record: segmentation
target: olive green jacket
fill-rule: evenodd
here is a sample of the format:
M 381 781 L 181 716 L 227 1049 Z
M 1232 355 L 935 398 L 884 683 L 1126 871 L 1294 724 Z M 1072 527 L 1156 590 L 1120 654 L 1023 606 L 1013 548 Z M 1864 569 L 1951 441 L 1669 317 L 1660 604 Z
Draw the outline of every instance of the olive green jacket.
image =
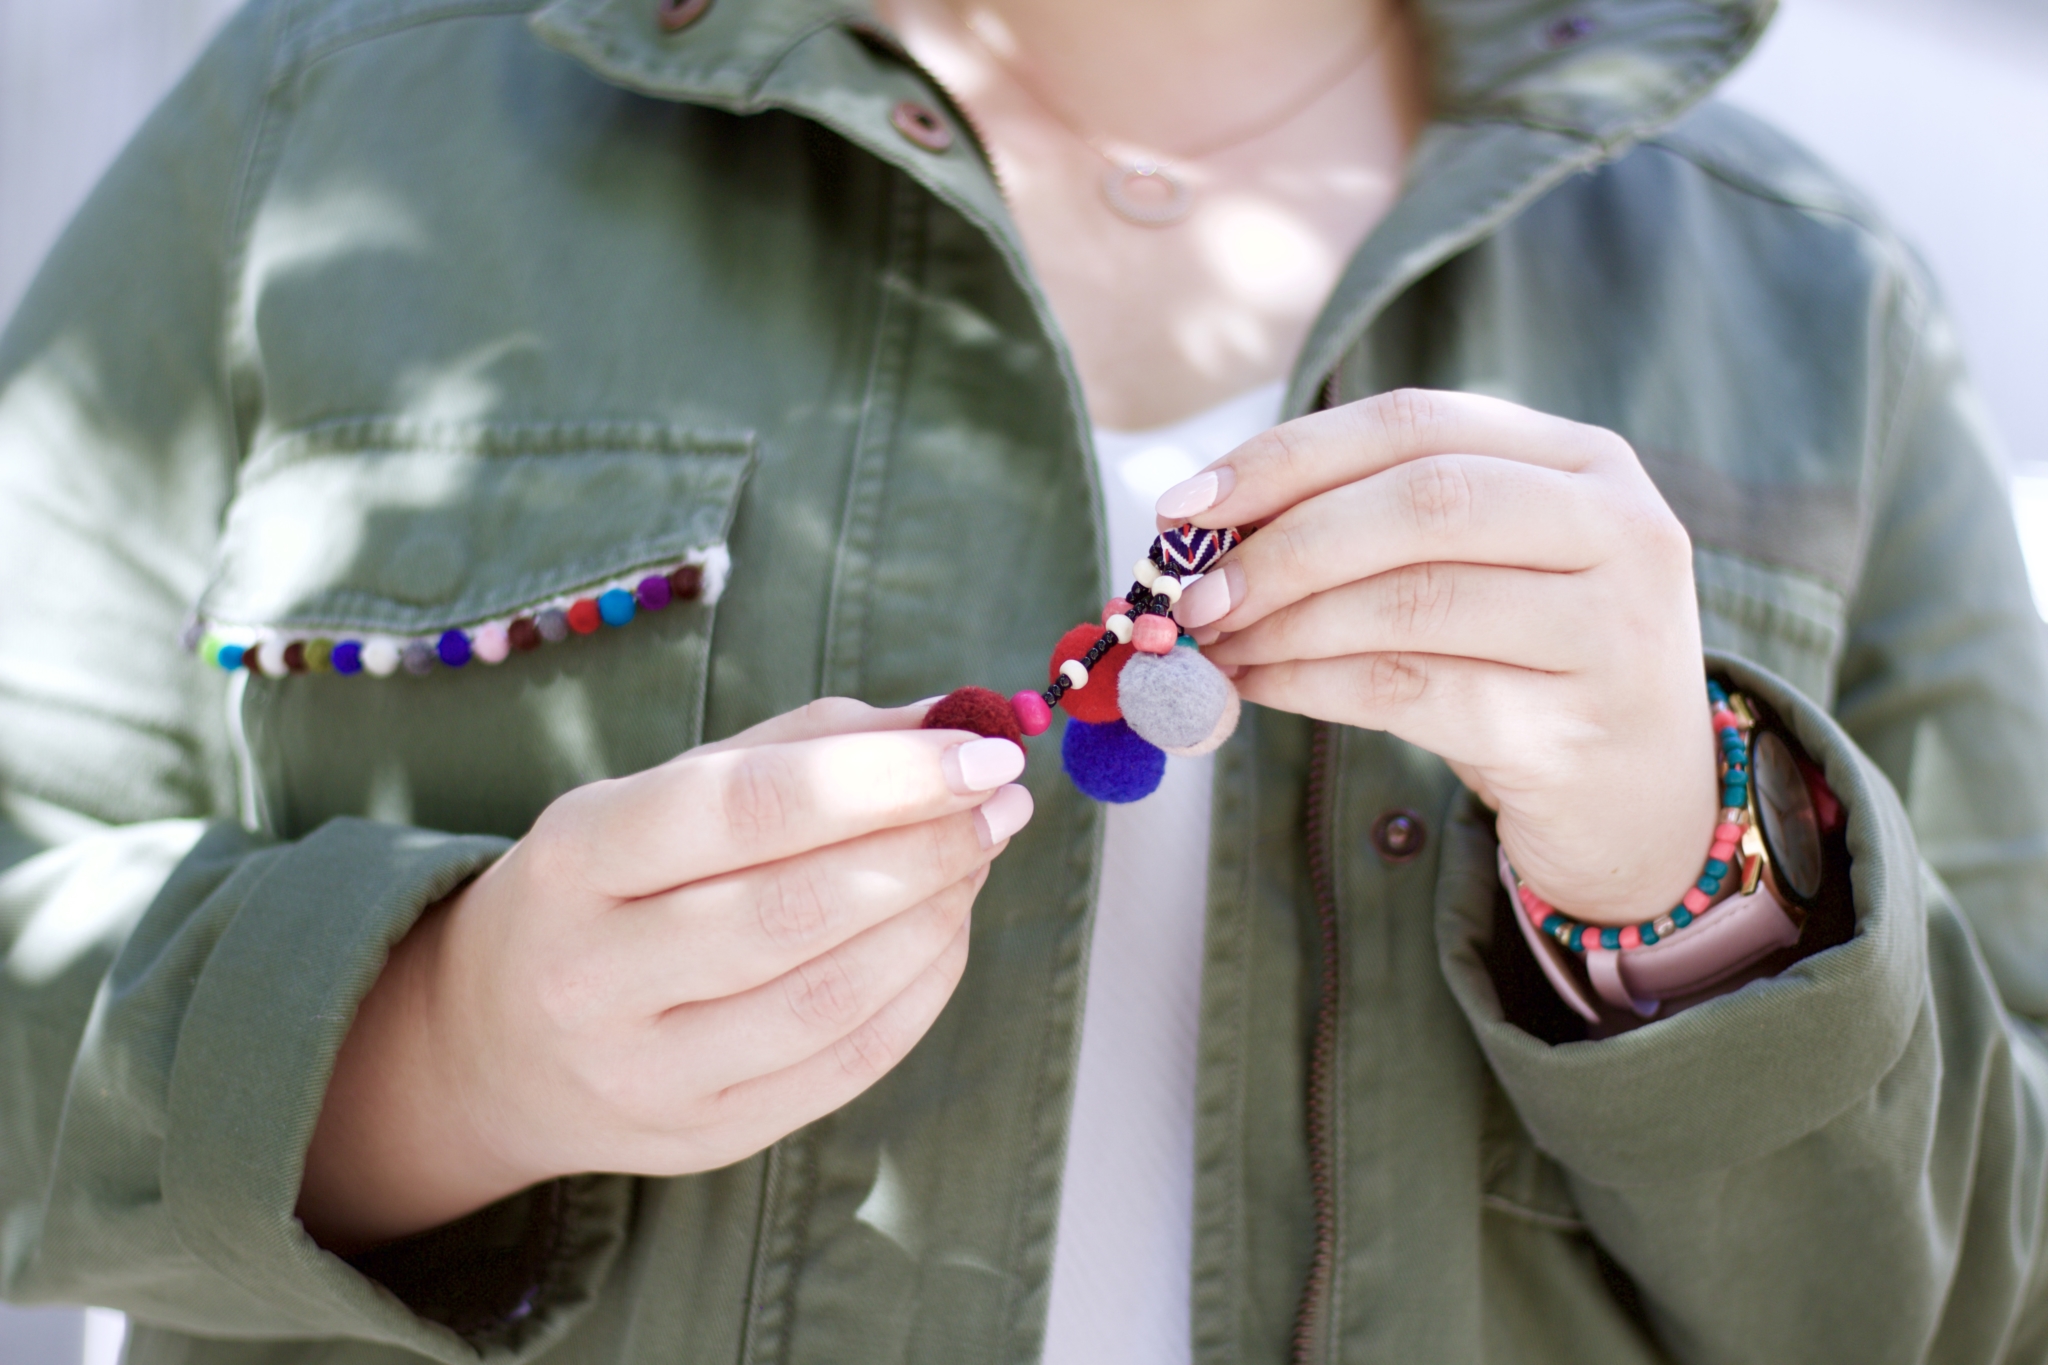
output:
M 578 1177 L 351 1265 L 316 1248 L 291 1217 L 301 1161 L 335 1051 L 389 944 L 572 785 L 645 767 L 824 693 L 895 703 L 962 685 L 1029 686 L 1054 639 L 1108 595 L 1086 422 L 1071 364 L 971 130 L 883 30 L 837 0 L 725 0 L 673 32 L 646 0 L 262 0 L 235 19 L 90 200 L 0 342 L 0 1277 L 9 1298 L 126 1308 L 135 1362 L 391 1365 L 411 1359 L 750 1365 L 1029 1362 L 1040 1348 L 1100 823 L 1040 741 L 1029 770 L 1039 809 L 980 897 L 967 979 L 927 1040 L 863 1098 L 751 1160 L 689 1180 Z M 1621 432 L 1692 532 L 1705 634 L 1719 666 L 1786 715 L 1850 811 L 1835 873 L 1855 934 L 1772 977 L 1637 1031 L 1589 1042 L 1544 990 L 1501 908 L 1490 829 L 1438 759 L 1385 737 L 1253 710 L 1218 766 L 1200 1047 L 1192 1337 L 1200 1365 L 1258 1362 L 1979 1362 L 2043 1359 L 2048 987 L 2048 667 L 1984 424 L 1924 278 L 1858 199 L 1767 128 L 1700 100 L 1759 33 L 1769 0 L 1420 0 L 1437 108 L 1399 202 L 1349 265 L 1294 368 L 1288 412 L 1409 383 L 1489 392 Z M 228 675 L 180 648 L 193 616 L 209 627 L 424 637 L 722 547 L 732 564 L 725 592 L 514 658 L 419 676 Z M 1421 814 L 1427 846 L 1404 864 L 1374 851 L 1372 824 L 1396 808 Z M 934 109 L 951 145 L 933 150 L 891 122 L 902 100 Z M 1308 1095 L 1308 1037 L 1322 1001 L 1334 1032 L 1326 1081 Z

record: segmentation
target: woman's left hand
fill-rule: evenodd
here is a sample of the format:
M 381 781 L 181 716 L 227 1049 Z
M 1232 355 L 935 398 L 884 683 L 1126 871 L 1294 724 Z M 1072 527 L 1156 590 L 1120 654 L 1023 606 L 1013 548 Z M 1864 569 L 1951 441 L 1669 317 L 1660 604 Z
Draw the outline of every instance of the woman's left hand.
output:
M 1383 730 L 1438 754 L 1499 814 L 1499 834 L 1519 874 L 1547 900 L 1584 921 L 1619 924 L 1647 919 L 1674 906 L 1699 873 L 1716 819 L 1718 792 L 1688 535 L 1620 436 L 1480 395 L 1403 390 L 1300 418 L 1257 437 L 1159 499 L 1162 522 L 1262 527 L 1182 598 L 1177 614 L 1249 701 L 1347 725 Z

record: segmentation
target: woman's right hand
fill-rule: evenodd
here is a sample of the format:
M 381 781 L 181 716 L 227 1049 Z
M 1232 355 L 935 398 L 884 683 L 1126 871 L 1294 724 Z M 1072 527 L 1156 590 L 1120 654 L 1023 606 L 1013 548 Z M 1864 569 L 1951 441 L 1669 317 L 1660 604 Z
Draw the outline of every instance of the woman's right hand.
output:
M 560 797 L 501 861 L 427 913 L 396 949 L 345 1038 L 308 1155 L 298 1214 L 328 1248 L 346 1253 L 439 1225 L 545 1179 L 592 1170 L 668 1176 L 716 1168 L 744 1158 L 858 1095 L 898 1063 L 935 1020 L 965 968 L 970 910 L 993 859 L 1033 812 L 1016 744 L 918 727 L 925 706 L 883 710 L 829 698 L 631 777 L 590 784 Z

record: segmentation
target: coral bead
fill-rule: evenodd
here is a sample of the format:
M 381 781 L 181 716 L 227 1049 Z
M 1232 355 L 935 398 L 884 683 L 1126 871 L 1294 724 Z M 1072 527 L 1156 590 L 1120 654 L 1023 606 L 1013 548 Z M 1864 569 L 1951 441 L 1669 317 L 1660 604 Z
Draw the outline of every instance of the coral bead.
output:
M 1630 925 L 1621 929 L 1619 937 L 1621 949 L 1631 950 L 1642 946 L 1640 930 L 1637 925 Z
M 1696 915 L 1704 912 L 1711 904 L 1711 900 L 1706 893 L 1700 890 L 1696 886 L 1687 891 L 1682 899 L 1683 906 Z
M 1045 732 L 1051 724 L 1051 710 L 1041 695 L 1031 691 L 1020 691 L 1011 696 L 1010 703 L 1021 733 L 1027 736 L 1035 736 Z
M 979 687 L 970 686 L 957 689 L 933 705 L 921 723 L 922 728 L 963 730 L 986 737 L 1008 739 L 1021 745 L 1021 728 L 1009 701 L 993 691 Z
M 1135 650 L 1152 655 L 1164 655 L 1173 649 L 1179 634 L 1177 625 L 1168 617 L 1157 615 L 1145 615 L 1135 622 L 1131 646 Z
M 1121 721 L 1099 724 L 1076 721 L 1068 724 L 1062 742 L 1063 766 L 1079 790 L 1096 800 L 1112 803 L 1126 803 L 1142 799 L 1157 789 L 1165 773 L 1166 754 L 1140 737 Z
M 1061 697 L 1059 704 L 1073 718 L 1095 724 L 1102 724 L 1122 719 L 1116 696 L 1116 678 L 1133 651 L 1130 645 L 1118 644 L 1108 649 L 1095 664 L 1087 667 L 1087 686 L 1071 689 Z M 1062 666 L 1071 661 L 1078 662 L 1105 633 L 1101 626 L 1085 622 L 1069 630 L 1055 646 L 1048 668 L 1048 683 L 1061 675 Z

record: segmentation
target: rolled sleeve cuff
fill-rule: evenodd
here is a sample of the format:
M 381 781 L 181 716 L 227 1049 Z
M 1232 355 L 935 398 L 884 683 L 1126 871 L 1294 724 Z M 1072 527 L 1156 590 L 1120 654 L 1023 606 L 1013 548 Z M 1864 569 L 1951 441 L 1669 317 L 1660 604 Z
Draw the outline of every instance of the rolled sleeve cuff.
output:
M 236 879 L 244 889 L 193 990 L 171 1074 L 162 1193 L 182 1243 L 276 1314 L 272 1321 L 248 1324 L 253 1335 L 343 1336 L 385 1342 L 449 1362 L 534 1354 L 561 1334 L 576 1307 L 590 1299 L 623 1234 L 627 1198 L 622 1179 L 571 1181 L 535 1289 L 508 1319 L 466 1336 L 421 1316 L 388 1290 L 312 1242 L 294 1216 L 306 1153 L 341 1042 L 392 949 L 423 912 L 501 856 L 508 844 L 344 818 L 272 852 L 256 875 Z
M 1925 897 L 1917 846 L 1900 801 L 1885 777 L 1826 714 L 1783 680 L 1741 659 L 1713 654 L 1710 665 L 1777 710 L 1845 804 L 1855 931 L 1847 942 L 1804 958 L 1778 974 L 1632 1031 L 1598 1041 L 1549 1044 L 1508 1021 L 1486 962 L 1496 928 L 1497 881 L 1492 830 L 1475 818 L 1454 831 L 1440 879 L 1437 930 L 1447 979 L 1496 1074 L 1539 1147 L 1585 1178 L 1610 1186 L 1645 1184 L 1749 1161 L 1799 1140 L 1869 1095 L 1907 1047 L 1926 984 Z

